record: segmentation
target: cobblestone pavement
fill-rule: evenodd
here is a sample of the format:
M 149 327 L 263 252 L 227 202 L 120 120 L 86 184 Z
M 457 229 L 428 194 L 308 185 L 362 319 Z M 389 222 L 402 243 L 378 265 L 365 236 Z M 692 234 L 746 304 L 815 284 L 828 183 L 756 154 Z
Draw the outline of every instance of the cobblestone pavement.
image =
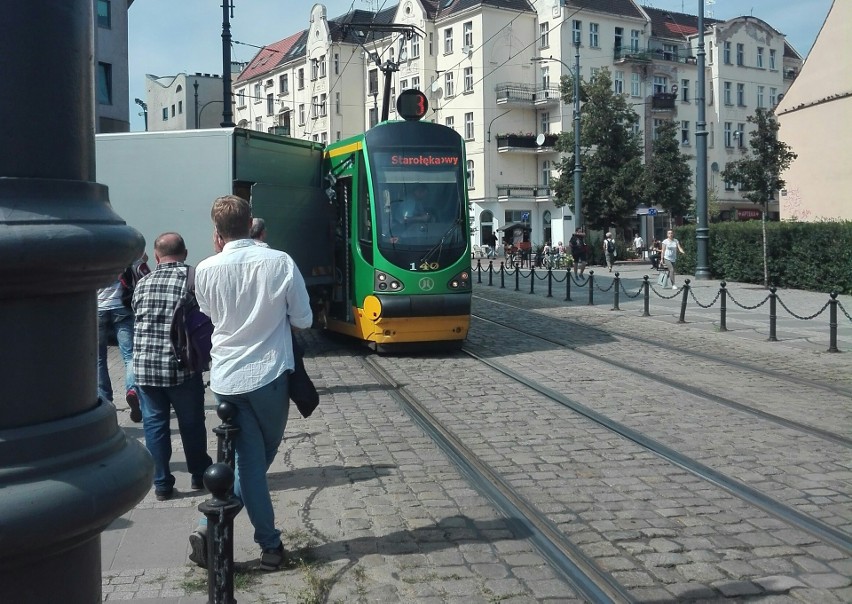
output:
M 501 516 L 486 499 L 471 488 L 448 459 L 365 370 L 357 347 L 310 331 L 307 366 L 322 394 L 321 406 L 309 420 L 293 414 L 269 479 L 274 505 L 290 556 L 288 567 L 276 573 L 257 572 L 258 554 L 245 513 L 236 518 L 237 601 L 242 602 L 559 602 L 581 601 L 530 545 L 523 530 Z M 847 554 L 779 520 L 462 355 L 383 356 L 378 361 L 455 431 L 476 454 L 504 477 L 641 601 L 752 599 L 776 602 L 852 602 L 852 561 Z M 490 358 L 668 444 L 844 530 L 852 526 L 852 459 L 842 446 L 775 425 L 576 354 L 475 320 L 469 343 Z M 774 343 L 766 343 L 761 327 L 729 322 L 730 333 L 719 333 L 710 314 L 676 325 L 678 301 L 655 310 L 652 318 L 639 318 L 640 305 L 622 311 L 546 298 L 546 287 L 534 295 L 482 285 L 475 289 L 475 311 L 499 313 L 500 320 L 545 331 L 577 347 L 625 361 L 655 353 L 650 345 L 620 340 L 618 334 L 668 341 L 674 353 L 646 364 L 766 411 L 835 432 L 851 434 L 852 402 L 840 392 L 815 392 L 805 379 L 852 388 L 847 354 L 826 354 L 819 337 L 809 338 L 800 323 Z M 187 537 L 197 520 L 201 495 L 191 492 L 176 430 L 173 435 L 178 494 L 173 500 L 157 503 L 152 494 L 103 532 L 103 600 L 206 602 L 206 573 L 188 563 Z M 676 354 L 681 347 L 741 359 L 803 379 L 798 386 Z M 119 419 L 130 437 L 142 439 L 141 425 L 130 423 L 125 403 L 118 401 Z M 122 380 L 116 349 L 111 349 L 111 372 L 118 384 Z M 208 391 L 208 430 L 219 423 Z M 817 300 L 785 294 L 807 307 Z

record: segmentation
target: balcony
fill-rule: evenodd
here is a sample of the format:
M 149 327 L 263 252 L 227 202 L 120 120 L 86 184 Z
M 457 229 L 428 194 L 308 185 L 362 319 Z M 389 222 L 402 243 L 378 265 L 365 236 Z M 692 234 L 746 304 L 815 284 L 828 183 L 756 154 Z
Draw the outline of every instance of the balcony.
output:
M 793 80 L 797 77 L 798 73 L 799 72 L 795 69 L 784 69 L 783 74 L 783 79 L 786 80 Z
M 500 83 L 495 87 L 496 97 L 496 102 L 498 105 L 535 106 L 555 105 L 560 103 L 561 98 L 559 86 L 547 86 L 518 83 Z
M 496 136 L 497 142 L 498 152 L 541 153 L 556 153 L 555 147 L 558 136 L 554 134 L 545 135 L 544 143 L 540 146 L 536 142 L 537 135 L 529 134 L 509 134 L 499 135 Z
M 651 107 L 653 111 L 671 111 L 675 110 L 675 103 L 677 96 L 675 93 L 655 93 L 652 97 L 652 102 Z
M 287 136 L 291 136 L 290 126 L 279 125 L 268 128 L 268 133 L 278 135 Z
M 497 188 L 498 202 L 535 202 L 540 203 L 552 201 L 551 190 L 548 186 L 544 185 L 498 184 Z
M 614 48 L 614 61 L 617 63 L 649 63 L 653 61 L 663 61 L 687 64 L 697 64 L 697 57 L 682 54 L 676 50 L 672 51 L 666 50 L 662 48 L 649 48 L 641 50 L 628 47 Z

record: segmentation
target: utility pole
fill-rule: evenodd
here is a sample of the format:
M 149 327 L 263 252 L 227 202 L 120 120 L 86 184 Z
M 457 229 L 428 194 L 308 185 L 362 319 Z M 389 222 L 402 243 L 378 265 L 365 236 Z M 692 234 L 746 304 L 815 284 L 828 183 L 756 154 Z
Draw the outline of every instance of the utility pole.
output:
M 222 115 L 223 119 L 220 125 L 223 127 L 234 127 L 231 97 L 231 42 L 230 23 L 229 18 L 233 18 L 233 0 L 224 0 L 222 5 L 223 11 L 222 44 L 223 56 L 223 108 Z
M 707 143 L 705 89 L 706 84 L 705 65 L 704 24 L 704 0 L 698 0 L 698 25 L 697 76 L 698 81 L 696 102 L 698 106 L 696 129 L 696 143 L 697 147 L 696 162 L 696 217 L 697 221 L 696 236 L 696 262 L 695 279 L 700 280 L 706 280 L 710 279 L 708 247 L 709 241 L 707 190 Z
M 582 186 L 581 182 L 582 168 L 580 156 L 580 137 L 581 133 L 580 98 L 580 33 L 575 31 L 574 47 L 575 45 L 574 90 L 574 149 L 575 159 L 573 176 L 574 180 L 574 196 L 575 228 L 583 228 L 582 191 Z

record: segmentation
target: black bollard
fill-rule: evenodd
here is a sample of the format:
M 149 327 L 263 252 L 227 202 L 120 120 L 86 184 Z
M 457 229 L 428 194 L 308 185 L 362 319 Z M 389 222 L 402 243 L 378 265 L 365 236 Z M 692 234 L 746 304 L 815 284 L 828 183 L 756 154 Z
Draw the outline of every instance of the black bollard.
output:
M 682 289 L 683 291 L 680 313 L 678 323 L 685 323 L 685 315 L 690 287 L 690 279 L 684 279 L 685 283 Z
M 217 408 L 217 414 L 222 421 L 220 426 L 212 428 L 218 439 L 217 450 L 217 462 L 228 464 L 233 470 L 235 467 L 234 440 L 236 435 L 241 429 L 232 422 L 237 412 L 236 408 L 229 402 L 221 402 Z
M 504 265 L 503 261 L 501 261 L 500 266 L 500 288 L 503 289 L 505 288 L 505 274 Z
M 727 331 L 726 322 L 726 301 L 728 294 L 726 287 L 726 282 L 721 282 L 720 287 L 720 325 L 719 330 L 723 332 Z
M 481 264 L 481 259 L 477 259 L 477 275 L 478 279 L 477 283 L 481 284 L 482 282 L 481 275 L 482 271 Z
M 492 260 L 489 264 L 488 271 L 488 285 L 491 286 L 493 285 L 493 262 Z
M 777 341 L 776 332 L 776 308 L 777 296 L 775 287 L 770 287 L 769 302 L 769 317 L 770 321 L 769 330 L 769 336 L 768 341 Z
M 642 316 L 650 316 L 649 308 L 650 294 L 650 285 L 649 278 L 646 274 L 643 278 L 643 291 L 644 305 L 643 312 Z
M 530 294 L 533 294 L 534 292 L 535 274 L 535 270 L 534 266 L 530 266 Z
M 619 293 L 620 282 L 619 273 L 615 272 L 613 284 L 614 291 L 613 298 L 613 310 L 620 310 L 619 305 L 619 299 L 620 291 Z
M 830 344 L 827 352 L 834 352 L 832 353 L 840 352 L 837 346 L 837 330 L 838 326 L 837 307 L 838 302 L 837 300 L 838 292 L 830 292 L 829 309 Z
M 234 535 L 233 530 L 234 518 L 242 508 L 241 502 L 233 495 L 234 471 L 227 464 L 217 463 L 210 466 L 204 473 L 204 484 L 213 497 L 198 506 L 199 511 L 203 513 L 207 519 L 207 541 L 208 604 L 236 604 L 234 597 L 234 566 L 233 557 Z
M 566 292 L 565 301 L 572 301 L 571 296 L 571 285 L 572 279 L 570 269 L 566 271 Z
M 589 289 L 588 305 L 594 305 L 594 271 L 590 269 L 590 273 L 587 282 Z
M 515 264 L 514 268 L 515 276 L 515 291 L 519 291 L 519 283 L 520 269 L 519 265 Z
M 548 268 L 548 275 L 547 279 L 548 283 L 548 291 L 547 296 L 548 298 L 552 297 L 552 268 Z

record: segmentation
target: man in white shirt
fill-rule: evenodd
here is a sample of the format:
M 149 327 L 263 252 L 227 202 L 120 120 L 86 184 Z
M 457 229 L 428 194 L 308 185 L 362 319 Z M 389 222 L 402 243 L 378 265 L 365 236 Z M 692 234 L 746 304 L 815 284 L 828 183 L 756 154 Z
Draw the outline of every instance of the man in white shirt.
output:
M 289 410 L 288 374 L 295 368 L 290 327 L 307 328 L 312 325 L 312 313 L 304 279 L 289 254 L 260 245 L 250 238 L 252 220 L 250 202 L 230 194 L 215 200 L 211 214 L 215 226 L 214 247 L 219 253 L 199 263 L 195 276 L 196 296 L 201 310 L 210 317 L 214 325 L 212 339 L 210 385 L 218 403 L 228 401 L 237 408 L 235 422 L 240 429 L 235 439 L 236 461 L 235 495 L 241 499 L 255 529 L 254 539 L 261 547 L 261 570 L 275 570 L 282 564 L 284 553 L 274 515 L 266 475 L 283 437 Z M 206 533 L 197 531 L 190 536 L 193 561 L 206 567 Z

